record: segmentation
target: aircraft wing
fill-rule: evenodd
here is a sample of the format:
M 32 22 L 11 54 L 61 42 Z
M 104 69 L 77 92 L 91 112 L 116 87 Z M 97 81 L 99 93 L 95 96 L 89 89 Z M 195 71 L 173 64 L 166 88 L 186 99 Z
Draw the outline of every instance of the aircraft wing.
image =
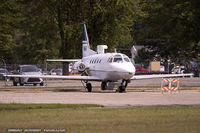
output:
M 160 78 L 167 78 L 180 77 L 184 77 L 193 76 L 193 74 L 191 73 L 189 74 L 162 74 L 148 75 L 135 75 L 130 79 L 132 80 L 141 79 L 145 79 Z
M 80 59 L 48 59 L 45 61 L 50 62 L 76 62 L 82 60 Z
M 101 81 L 101 79 L 97 77 L 93 76 L 63 76 L 49 75 L 5 75 L 5 77 L 21 78 L 35 78 L 50 79 L 59 79 L 74 80 L 79 80 L 94 81 Z

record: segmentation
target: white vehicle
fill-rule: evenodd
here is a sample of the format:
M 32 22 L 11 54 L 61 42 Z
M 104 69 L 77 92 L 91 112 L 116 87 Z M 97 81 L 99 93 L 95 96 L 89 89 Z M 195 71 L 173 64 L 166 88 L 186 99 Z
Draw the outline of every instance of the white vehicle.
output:
M 38 84 L 40 84 L 40 86 L 43 86 L 43 79 L 41 78 L 31 78 L 27 77 L 26 76 L 27 75 L 31 75 L 38 76 L 42 75 L 41 71 L 34 65 L 19 65 L 16 71 L 13 72 L 13 74 L 22 75 L 20 76 L 25 76 L 26 77 L 14 77 L 13 75 L 14 79 L 13 77 L 13 85 L 16 86 L 17 86 L 18 82 L 19 83 L 21 87 L 22 86 L 25 84 L 33 84 L 35 86 Z
M 184 66 L 177 66 L 172 69 L 172 74 L 183 74 L 184 72 Z
M 127 56 L 121 53 L 104 53 L 104 50 L 108 48 L 107 47 L 106 45 L 98 45 L 97 47 L 97 51 L 94 51 L 90 49 L 89 41 L 85 24 L 83 26 L 83 32 L 82 51 L 82 55 L 83 55 L 82 59 L 57 59 L 59 60 L 52 59 L 46 60 L 49 61 L 58 61 L 71 62 L 75 62 L 72 68 L 72 73 L 82 73 L 83 76 L 60 76 L 42 75 L 38 76 L 32 75 L 7 75 L 7 77 L 20 77 L 39 78 L 43 78 L 48 79 L 46 78 L 58 79 L 77 80 L 81 80 L 85 82 L 86 84 L 86 88 L 88 89 L 88 93 L 92 91 L 92 86 L 90 82 L 88 81 L 97 81 L 101 82 L 101 89 L 104 90 L 113 89 L 116 83 L 118 86 L 118 92 L 125 92 L 125 90 L 129 82 L 134 79 L 142 79 L 155 78 L 183 76 L 192 76 L 192 74 L 177 74 L 155 75 L 135 75 L 135 68 Z

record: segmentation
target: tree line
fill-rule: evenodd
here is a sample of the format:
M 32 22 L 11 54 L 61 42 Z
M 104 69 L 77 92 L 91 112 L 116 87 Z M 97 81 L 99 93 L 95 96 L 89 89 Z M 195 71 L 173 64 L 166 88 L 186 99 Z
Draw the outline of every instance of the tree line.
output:
M 182 61 L 199 60 L 200 56 L 200 4 L 199 0 L 114 0 L 31 0 L 0 0 L 0 58 L 5 60 L 9 63 L 23 63 L 27 64 L 32 63 L 42 63 L 45 59 L 52 58 L 81 58 L 82 25 L 84 22 L 87 26 L 90 43 L 92 48 L 95 49 L 97 45 L 108 45 L 108 51 L 114 51 L 114 48 L 131 48 L 132 45 L 143 45 L 148 47 L 149 51 L 145 51 L 139 56 L 148 55 L 152 55 L 144 58 L 155 58 L 162 59 L 178 61 Z

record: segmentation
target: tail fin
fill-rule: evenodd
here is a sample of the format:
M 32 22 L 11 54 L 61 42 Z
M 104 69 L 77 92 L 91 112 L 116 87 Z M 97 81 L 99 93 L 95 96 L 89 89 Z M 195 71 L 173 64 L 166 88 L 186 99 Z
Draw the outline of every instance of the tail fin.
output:
M 87 31 L 86 26 L 87 25 L 83 24 L 83 33 L 82 48 L 82 53 L 83 57 L 85 57 L 91 55 L 96 54 L 96 52 L 90 49 L 89 41 Z

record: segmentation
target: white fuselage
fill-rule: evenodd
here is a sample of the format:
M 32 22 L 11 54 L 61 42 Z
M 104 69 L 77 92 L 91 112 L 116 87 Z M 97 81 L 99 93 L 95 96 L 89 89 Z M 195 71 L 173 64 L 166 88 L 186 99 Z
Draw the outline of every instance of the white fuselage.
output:
M 82 58 L 82 62 L 85 64 L 88 69 L 89 73 L 89 75 L 93 76 L 98 77 L 104 81 L 112 81 L 125 80 L 129 80 L 135 73 L 135 68 L 126 55 L 118 53 L 104 53 L 102 54 L 97 54 L 89 56 Z

